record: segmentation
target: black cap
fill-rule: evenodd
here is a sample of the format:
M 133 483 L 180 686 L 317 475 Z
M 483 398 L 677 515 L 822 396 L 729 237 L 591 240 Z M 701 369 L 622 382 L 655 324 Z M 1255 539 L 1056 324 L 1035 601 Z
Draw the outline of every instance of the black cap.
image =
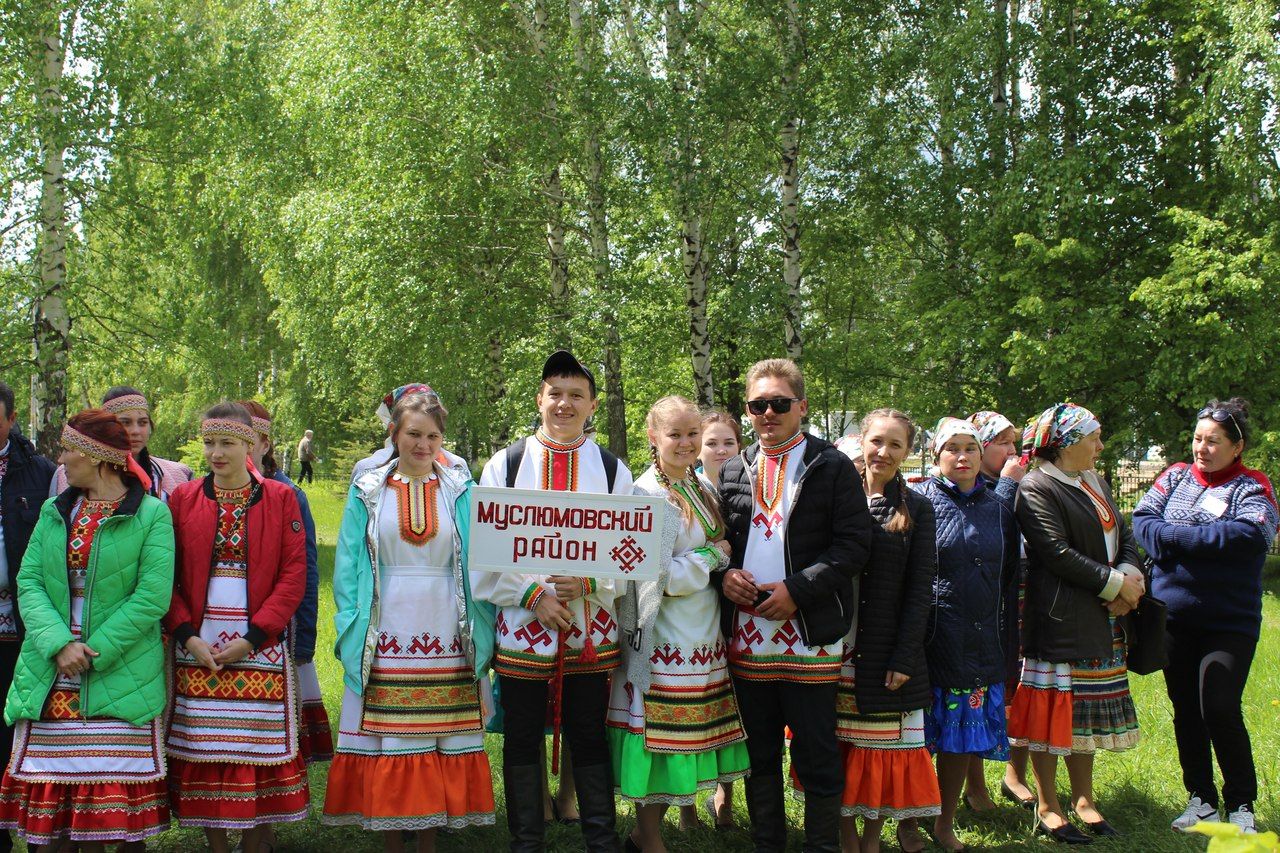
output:
M 596 385 L 593 373 L 567 350 L 559 349 L 552 353 L 544 363 L 542 373 L 542 381 L 552 377 L 569 376 L 582 376 L 586 378 L 589 384 L 590 392 L 593 399 L 597 394 Z

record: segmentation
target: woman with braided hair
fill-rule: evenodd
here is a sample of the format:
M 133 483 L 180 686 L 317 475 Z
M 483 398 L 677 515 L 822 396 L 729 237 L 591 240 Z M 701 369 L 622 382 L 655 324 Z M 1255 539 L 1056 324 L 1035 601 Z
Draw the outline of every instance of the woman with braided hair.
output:
M 694 470 L 701 446 L 702 426 L 697 406 L 683 397 L 667 396 L 653 404 L 646 421 L 653 464 L 635 481 L 634 493 L 662 497 L 671 504 L 664 528 L 663 563 L 658 580 L 631 584 L 619 607 L 622 630 L 630 635 L 624 647 L 625 677 L 613 678 L 607 721 L 615 787 L 621 796 L 637 805 L 637 830 L 626 842 L 627 851 L 665 852 L 659 829 L 667 805 L 693 806 L 698 792 L 746 775 L 750 763 L 727 666 L 726 644 L 720 630 L 718 594 L 710 576 L 727 565 L 730 551 L 716 493 Z
M 941 798 L 937 779 L 925 741 L 924 710 L 932 701 L 925 654 L 925 636 L 936 564 L 935 515 L 929 500 L 908 488 L 899 469 L 915 440 L 917 428 L 906 413 L 884 407 L 867 414 L 861 425 L 865 468 L 863 479 L 871 514 L 875 520 L 870 559 L 861 577 L 854 580 L 857 611 L 845 641 L 837 703 L 837 734 L 844 751 L 845 783 L 841 812 L 841 841 L 844 852 L 877 853 L 884 820 L 891 817 L 899 821 L 898 838 L 902 850 L 914 853 L 925 846 L 909 819 L 939 815 Z M 864 818 L 862 833 L 856 834 L 856 817 Z

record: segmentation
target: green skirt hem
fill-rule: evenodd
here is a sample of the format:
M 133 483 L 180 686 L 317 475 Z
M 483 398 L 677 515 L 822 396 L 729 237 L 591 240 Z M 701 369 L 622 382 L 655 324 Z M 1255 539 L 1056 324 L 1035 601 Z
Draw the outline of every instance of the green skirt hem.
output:
M 717 784 L 743 778 L 748 774 L 750 764 L 745 742 L 741 741 L 720 748 L 698 753 L 657 753 L 644 749 L 644 736 L 622 728 L 609 726 L 607 734 L 612 760 L 615 791 L 624 799 L 643 805 L 649 804 L 691 805 L 695 803 L 698 791 L 714 788 Z

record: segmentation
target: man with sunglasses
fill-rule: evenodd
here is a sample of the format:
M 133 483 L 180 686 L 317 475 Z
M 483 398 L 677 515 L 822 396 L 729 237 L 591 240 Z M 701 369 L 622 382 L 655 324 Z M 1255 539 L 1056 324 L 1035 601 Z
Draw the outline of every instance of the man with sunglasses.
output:
M 730 668 L 747 736 L 752 769 L 745 785 L 756 851 L 781 851 L 787 846 L 782 755 L 785 728 L 790 727 L 792 767 L 805 794 L 805 851 L 837 851 L 843 766 L 836 736 L 836 699 L 843 639 L 851 626 L 855 604 L 853 582 L 868 561 L 872 523 L 862 483 L 851 461 L 826 441 L 801 431 L 807 409 L 802 372 L 791 360 L 773 359 L 754 364 L 747 376 L 747 412 L 759 440 L 723 465 L 721 479 L 722 502 L 733 555 L 721 579 L 722 627 L 730 642 Z

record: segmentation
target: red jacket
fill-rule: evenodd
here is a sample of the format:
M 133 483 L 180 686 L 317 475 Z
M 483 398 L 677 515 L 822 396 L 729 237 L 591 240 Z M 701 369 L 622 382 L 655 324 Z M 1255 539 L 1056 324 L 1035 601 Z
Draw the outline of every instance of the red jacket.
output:
M 303 598 L 306 582 L 305 534 L 298 502 L 290 486 L 250 473 L 256 486 L 247 515 L 249 624 L 245 637 L 256 648 L 278 641 Z M 211 475 L 179 485 L 170 497 L 169 506 L 173 519 L 176 549 L 175 585 L 171 606 L 164 620 L 165 629 L 180 643 L 199 633 L 205 611 L 209 577 L 212 567 L 218 512 L 213 490 L 213 479 Z

